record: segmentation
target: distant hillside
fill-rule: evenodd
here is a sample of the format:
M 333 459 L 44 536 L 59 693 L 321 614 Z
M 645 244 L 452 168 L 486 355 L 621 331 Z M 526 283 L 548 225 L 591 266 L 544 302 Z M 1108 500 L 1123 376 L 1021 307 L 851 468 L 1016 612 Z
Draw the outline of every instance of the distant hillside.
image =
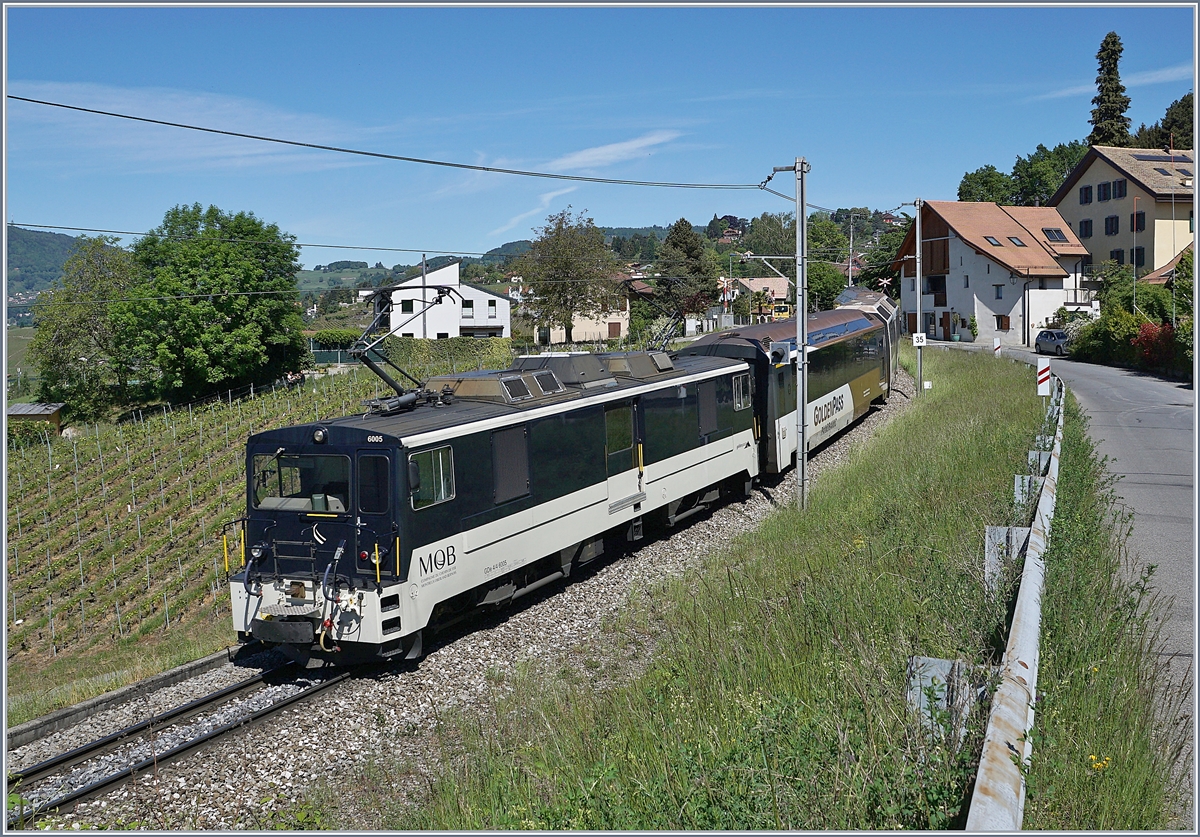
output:
M 29 230 L 12 225 L 7 227 L 8 243 L 6 282 L 8 296 L 24 292 L 37 292 L 48 289 L 62 274 L 63 265 L 72 252 L 76 242 L 75 237 L 57 233 Z
M 657 225 L 637 228 L 619 227 L 602 227 L 600 228 L 608 240 L 614 237 L 619 237 L 629 239 L 635 234 L 639 234 L 645 237 L 653 236 L 661 241 L 665 240 L 669 228 Z
M 517 256 L 529 251 L 533 243 L 529 240 L 519 240 L 506 243 L 497 248 L 487 251 L 487 256 Z

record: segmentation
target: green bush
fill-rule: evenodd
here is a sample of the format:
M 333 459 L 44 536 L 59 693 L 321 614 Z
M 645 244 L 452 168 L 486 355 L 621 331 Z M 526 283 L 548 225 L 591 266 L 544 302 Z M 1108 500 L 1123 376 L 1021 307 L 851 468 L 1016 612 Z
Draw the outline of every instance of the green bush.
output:
M 1138 335 L 1139 320 L 1127 310 L 1113 306 L 1106 310 L 1099 319 L 1084 326 L 1076 337 L 1071 356 L 1077 359 L 1102 363 L 1112 363 L 1120 365 L 1134 365 L 1137 359 L 1137 352 L 1131 342 Z
M 50 425 L 45 422 L 21 421 L 9 421 L 7 428 L 7 443 L 10 450 L 18 450 L 34 444 L 41 444 L 45 433 L 49 431 Z
M 389 337 L 386 342 L 386 356 L 394 363 L 415 377 L 423 380 L 432 375 L 445 374 L 474 369 L 506 369 L 511 365 L 513 354 L 511 338 L 486 338 L 456 337 L 439 340 L 403 337 Z
M 1185 317 L 1178 321 L 1175 333 L 1176 345 L 1176 357 L 1177 361 L 1185 358 L 1187 367 L 1189 370 L 1193 362 L 1193 330 L 1194 322 L 1192 317 Z
M 312 336 L 313 340 L 325 350 L 347 350 L 361 335 L 361 331 L 353 329 L 326 328 L 315 332 Z

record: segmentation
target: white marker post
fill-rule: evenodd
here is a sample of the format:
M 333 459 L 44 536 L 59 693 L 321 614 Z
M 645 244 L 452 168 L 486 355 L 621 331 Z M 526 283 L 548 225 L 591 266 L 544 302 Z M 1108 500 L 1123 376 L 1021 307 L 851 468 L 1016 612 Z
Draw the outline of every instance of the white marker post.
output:
M 918 360 L 920 357 L 920 348 L 927 346 L 927 334 L 924 332 L 916 332 L 912 334 L 912 341 L 913 345 L 918 351 Z M 927 390 L 931 388 L 930 382 L 918 380 L 917 394 L 919 395 L 922 389 Z M 920 362 L 918 365 L 918 379 L 920 378 L 922 371 Z
M 1046 398 L 1050 395 L 1051 387 L 1050 358 L 1040 358 L 1039 356 L 1037 366 L 1037 394 L 1043 397 L 1043 409 L 1046 410 Z
M 999 337 L 993 337 L 993 349 L 994 357 L 999 358 L 1001 355 L 1001 341 Z

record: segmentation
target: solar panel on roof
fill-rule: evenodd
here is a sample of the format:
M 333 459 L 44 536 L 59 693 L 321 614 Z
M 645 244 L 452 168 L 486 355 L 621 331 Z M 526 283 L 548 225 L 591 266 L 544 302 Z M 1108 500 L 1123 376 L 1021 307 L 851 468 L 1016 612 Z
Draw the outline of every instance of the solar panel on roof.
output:
M 1180 162 L 1190 162 L 1190 160 L 1186 155 L 1180 154 L 1173 155 L 1159 154 L 1133 154 L 1133 159 L 1144 162 L 1165 162 L 1169 163 Z

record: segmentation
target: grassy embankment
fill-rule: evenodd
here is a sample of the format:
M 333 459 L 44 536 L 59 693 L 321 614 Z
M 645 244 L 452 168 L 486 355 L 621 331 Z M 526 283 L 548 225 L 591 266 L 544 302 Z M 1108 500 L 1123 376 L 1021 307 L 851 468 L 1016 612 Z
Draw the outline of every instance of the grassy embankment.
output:
M 117 426 L 88 426 L 77 441 L 55 437 L 49 443 L 9 452 L 7 463 L 7 586 L 4 605 L 8 628 L 6 696 L 8 724 L 14 725 L 216 651 L 233 642 L 220 527 L 245 513 L 244 443 L 248 435 L 270 428 L 356 412 L 361 399 L 381 395 L 386 388 L 367 370 L 309 381 L 301 390 L 280 390 L 251 398 L 147 413 L 143 421 Z M 508 363 L 509 342 L 458 340 L 431 347 L 416 340 L 396 347 L 398 360 L 420 377 L 459 368 Z M 236 568 L 239 543 L 231 542 L 232 563 Z
M 1144 573 L 1135 583 L 1126 582 L 1124 541 L 1133 520 L 1115 505 L 1111 478 L 1086 433 L 1086 419 L 1069 399 L 1055 515 L 1048 552 L 1036 726 L 1024 829 L 1138 830 L 1188 827 L 1175 820 L 1181 790 L 1169 777 L 1187 742 L 1187 692 L 1169 686 L 1165 660 L 1158 655 L 1158 625 L 1165 614 L 1163 596 L 1152 588 L 1152 573 Z
M 961 823 L 981 743 L 982 718 L 972 718 L 966 742 L 957 752 L 949 744 L 954 735 L 930 734 L 905 701 L 906 661 L 913 654 L 997 663 L 1006 608 L 982 593 L 983 526 L 1016 522 L 1011 475 L 1022 472 L 1043 411 L 1028 367 L 958 352 L 926 352 L 926 370 L 936 387 L 910 410 L 856 449 L 846 466 L 821 477 L 804 515 L 785 508 L 712 561 L 706 570 L 644 593 L 611 627 L 605 645 L 659 638 L 659 653 L 650 669 L 617 689 L 594 690 L 588 675 L 609 664 L 600 648 L 580 647 L 576 663 L 551 670 L 531 665 L 511 679 L 512 691 L 487 711 L 444 717 L 440 736 L 448 764 L 420 807 L 404 808 L 390 801 L 387 781 L 415 768 L 404 764 L 381 764 L 360 787 L 376 789 L 377 798 L 354 801 L 380 811 L 382 827 L 401 829 L 797 829 L 946 828 Z M 1045 765 L 1053 775 L 1098 742 L 1043 739 L 1036 745 L 1032 820 L 1070 827 L 1146 827 L 1163 821 L 1165 760 L 1148 739 L 1149 694 L 1119 683 L 1116 670 L 1071 696 L 1050 691 L 1055 723 L 1111 705 L 1120 711 L 1100 729 L 1139 738 L 1103 751 L 1114 760 L 1075 787 L 1046 792 Z M 1079 674 L 1074 654 L 1115 642 L 1106 659 L 1148 666 L 1134 622 L 1107 619 L 1131 593 L 1116 579 L 1113 562 L 1062 549 L 1056 553 L 1049 622 L 1046 683 L 1060 676 L 1060 664 Z M 1112 549 L 1092 485 L 1071 493 L 1064 523 L 1089 505 L 1095 513 L 1087 523 L 1098 549 Z M 1130 785 L 1128 802 L 1103 802 L 1112 815 L 1096 816 L 1104 792 L 1096 781 Z M 1080 427 L 1072 417 L 1073 454 L 1064 458 L 1064 485 L 1077 479 Z M 334 794 L 315 794 L 323 823 L 340 817 Z M 1065 578 L 1083 586 L 1093 598 L 1079 604 Z M 1125 760 L 1132 749 L 1145 758 Z

